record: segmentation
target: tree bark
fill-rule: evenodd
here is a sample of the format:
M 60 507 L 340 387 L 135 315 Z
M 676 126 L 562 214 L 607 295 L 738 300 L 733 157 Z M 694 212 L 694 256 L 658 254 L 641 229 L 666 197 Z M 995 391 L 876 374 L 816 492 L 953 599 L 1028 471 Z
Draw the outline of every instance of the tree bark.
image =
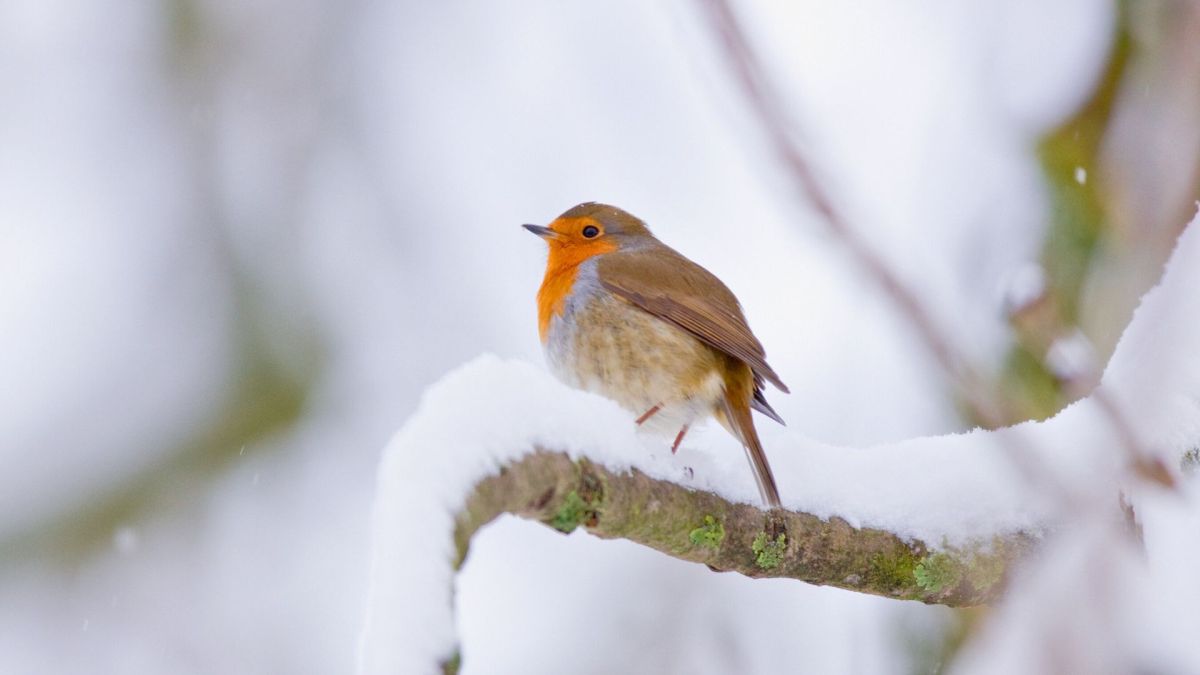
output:
M 877 529 L 855 527 L 841 518 L 824 519 L 811 514 L 777 509 L 766 511 L 751 505 L 731 502 L 713 493 L 698 491 L 649 477 L 639 471 L 613 472 L 586 459 L 573 460 L 564 453 L 538 451 L 502 468 L 498 474 L 480 481 L 456 521 L 457 566 L 465 560 L 471 538 L 479 529 L 503 513 L 511 513 L 569 533 L 578 526 L 599 537 L 627 539 L 680 559 L 705 564 L 715 571 L 730 571 L 756 578 L 788 578 L 887 597 L 954 606 L 986 604 L 999 596 L 1010 564 L 1033 546 L 1036 538 L 1022 532 L 958 547 L 944 547 Z

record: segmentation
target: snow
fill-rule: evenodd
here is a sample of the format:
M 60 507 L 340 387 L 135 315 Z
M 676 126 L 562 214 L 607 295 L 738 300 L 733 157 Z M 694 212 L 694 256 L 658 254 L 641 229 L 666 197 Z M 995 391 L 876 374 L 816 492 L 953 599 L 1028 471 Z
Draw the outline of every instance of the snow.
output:
M 1137 505 L 1144 526 L 1146 550 L 1142 551 L 1115 520 L 1091 519 L 1049 543 L 1043 552 L 1019 570 L 1004 604 L 989 618 L 981 637 L 966 647 L 951 672 L 978 675 L 1013 673 L 1176 673 L 1195 672 L 1200 660 L 1200 619 L 1195 610 L 1200 602 L 1200 582 L 1193 571 L 1200 552 L 1200 512 L 1194 507 L 1200 492 L 1194 484 L 1186 487 L 1184 496 L 1158 494 Z
M 1044 296 L 1046 288 L 1045 272 L 1040 263 L 1031 261 L 1019 266 L 1008 274 L 1001 287 L 1003 306 L 1008 314 L 1014 314 L 1026 308 Z
M 639 433 L 629 414 L 608 400 L 563 386 L 538 366 L 488 355 L 477 358 L 446 376 L 426 393 L 416 413 L 387 447 L 379 472 L 371 589 L 360 657 L 362 673 L 423 672 L 457 649 L 452 610 L 454 517 L 476 482 L 536 449 L 562 451 L 574 458 L 586 457 L 616 472 L 634 467 L 650 475 L 748 503 L 758 500 L 750 473 L 732 441 L 705 434 L 701 449 L 688 445 L 674 458 L 662 440 Z M 860 448 L 836 447 L 779 428 L 763 434 L 786 507 L 825 516 L 841 516 L 856 525 L 881 528 L 934 545 L 963 545 L 1016 531 L 1041 532 L 1061 516 L 1054 496 L 1039 492 L 1018 472 L 1014 452 L 1034 459 L 1033 470 L 1077 493 L 1113 493 L 1127 459 L 1108 416 L 1093 400 L 1084 399 L 1045 422 L 1030 422 L 994 432 L 977 431 Z M 1200 364 L 1193 354 L 1200 303 L 1200 227 L 1194 222 L 1181 238 L 1160 285 L 1147 294 L 1107 368 L 1102 383 L 1150 450 L 1175 461 L 1200 437 Z M 1064 543 L 1066 561 L 1093 546 L 1086 537 Z M 1094 538 L 1119 519 L 1105 517 L 1088 530 Z
M 1085 513 L 1021 568 L 1005 600 L 978 638 L 966 647 L 952 672 L 973 674 L 1083 672 L 1194 672 L 1200 661 L 1200 614 L 1200 580 L 1193 572 L 1200 556 L 1200 508 L 1200 486 L 1193 480 L 1181 482 L 1179 495 L 1142 484 L 1124 485 L 1143 532 L 1145 552 L 1139 550 L 1118 521 L 1095 512 Z M 1128 420 L 1145 451 L 1155 453 L 1173 468 L 1200 437 L 1200 359 L 1196 359 L 1195 340 L 1200 326 L 1200 217 L 1196 218 L 1181 237 L 1161 284 L 1144 298 L 1106 370 L 1102 385 L 1111 397 L 1121 402 L 1122 417 Z
M 181 17 L 170 3 L 62 3 L 21 0 L 0 5 L 0 89 L 10 92 L 0 126 L 0 373 L 0 531 L 8 540 L 35 531 L 47 546 L 11 546 L 0 571 L 0 673 L 91 673 L 100 662 L 121 673 L 344 672 L 354 657 L 367 574 L 370 501 L 380 447 L 414 411 L 422 391 L 448 370 L 484 351 L 538 361 L 532 302 L 545 252 L 515 225 L 549 216 L 582 199 L 606 199 L 644 215 L 667 241 L 710 268 L 737 291 L 774 364 L 795 393 L 771 398 L 790 428 L 764 426 L 770 453 L 805 445 L 792 432 L 837 446 L 861 446 L 964 429 L 942 381 L 903 322 L 791 192 L 745 112 L 694 3 L 535 3 L 465 7 L 457 3 L 203 2 Z M 1035 140 L 1090 96 L 1106 62 L 1117 5 L 1079 1 L 1013 6 L 869 1 L 860 3 L 739 3 L 820 170 L 860 231 L 895 266 L 985 369 L 1009 349 L 1009 331 L 994 291 L 1005 272 L 1038 255 L 1049 205 Z M 570 536 L 508 517 L 482 533 L 455 591 L 468 671 L 539 673 L 903 672 L 914 640 L 938 640 L 950 611 L 805 585 L 720 575 L 631 544 Z M 303 382 L 315 374 L 300 420 L 270 437 L 249 439 L 244 454 L 221 468 L 190 461 L 191 439 L 248 412 L 240 402 L 248 348 Z M 58 519 L 80 520 L 181 459 L 193 468 L 158 483 L 161 495 L 83 541 Z M 745 462 L 723 430 L 710 424 L 671 463 L 745 482 Z M 127 524 L 137 536 L 129 553 L 114 532 Z
M 1093 347 L 1090 341 L 1082 331 L 1077 329 L 1069 334 L 1055 340 L 1051 345 L 1045 357 L 1046 364 L 1052 373 L 1060 380 L 1067 381 L 1080 379 L 1095 372 L 1095 356 Z
M 454 653 L 455 645 L 451 604 L 454 517 L 475 482 L 496 472 L 498 467 L 540 447 L 566 450 L 574 456 L 587 456 L 615 470 L 634 465 L 657 477 L 676 477 L 681 471 L 668 460 L 670 453 L 664 445 L 656 455 L 635 433 L 629 416 L 614 403 L 595 395 L 570 390 L 530 364 L 483 356 L 453 372 L 427 392 L 414 416 L 391 442 L 380 469 L 376 512 L 372 583 L 362 660 L 363 673 L 421 672 Z M 418 542 L 426 549 L 414 556 L 410 546 Z M 406 636 L 402 647 L 389 636 Z
M 1176 463 L 1180 452 L 1200 437 L 1200 360 L 1197 356 L 1197 337 L 1200 333 L 1200 247 L 1200 216 L 1193 220 L 1180 237 L 1160 284 L 1145 296 L 1120 340 L 1104 374 L 1102 384 L 1126 411 L 1142 442 Z

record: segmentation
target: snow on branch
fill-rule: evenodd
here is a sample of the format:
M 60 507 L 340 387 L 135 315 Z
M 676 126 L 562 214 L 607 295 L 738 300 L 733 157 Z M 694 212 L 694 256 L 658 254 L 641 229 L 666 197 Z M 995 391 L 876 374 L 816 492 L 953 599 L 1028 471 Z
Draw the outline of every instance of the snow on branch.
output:
M 1200 316 L 1200 230 L 1195 221 L 1183 234 L 1161 284 L 1144 298 L 1103 376 L 1104 406 L 1085 398 L 1045 422 L 861 448 L 826 446 L 782 429 L 766 441 L 784 501 L 784 511 L 761 512 L 753 482 L 738 448 L 719 439 L 702 450 L 686 447 L 675 457 L 660 439 L 640 436 L 628 413 L 603 398 L 564 387 L 535 365 L 483 356 L 451 373 L 427 391 L 418 410 L 388 446 L 379 471 L 370 594 L 360 653 L 360 671 L 366 673 L 436 673 L 442 664 L 453 664 L 457 650 L 452 598 L 454 573 L 465 557 L 471 536 L 500 513 L 515 513 L 564 531 L 581 527 L 598 536 L 627 538 L 676 557 L 754 576 L 783 576 L 888 596 L 951 604 L 985 603 L 997 593 L 1010 563 L 1042 535 L 1070 525 L 1071 511 L 1062 509 L 1063 500 L 1034 484 L 1013 460 L 1012 448 L 1020 446 L 1052 484 L 1111 508 L 1113 520 L 1122 518 L 1117 494 L 1133 475 L 1122 437 L 1129 434 L 1173 472 L 1200 440 L 1200 361 L 1195 355 Z M 1117 406 L 1128 428 L 1114 430 L 1108 406 Z

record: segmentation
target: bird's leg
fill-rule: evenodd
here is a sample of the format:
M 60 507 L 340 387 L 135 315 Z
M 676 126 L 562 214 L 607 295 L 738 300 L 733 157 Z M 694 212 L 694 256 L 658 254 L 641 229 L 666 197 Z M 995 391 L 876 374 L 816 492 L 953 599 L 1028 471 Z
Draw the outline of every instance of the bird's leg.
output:
M 655 414 L 660 411 L 662 405 L 661 403 L 655 405 L 639 417 L 635 421 L 637 425 L 641 425 L 647 420 Z
M 689 428 L 689 425 L 685 424 L 681 429 L 677 435 L 671 447 L 672 454 L 675 454 L 682 441 L 686 434 Z

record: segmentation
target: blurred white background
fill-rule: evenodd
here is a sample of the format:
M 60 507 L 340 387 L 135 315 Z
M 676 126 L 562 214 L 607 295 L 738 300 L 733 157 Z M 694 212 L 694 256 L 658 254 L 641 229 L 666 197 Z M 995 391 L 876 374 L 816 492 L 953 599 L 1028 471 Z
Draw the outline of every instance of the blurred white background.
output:
M 541 363 L 533 298 L 542 274 L 545 247 L 520 229 L 589 199 L 617 204 L 645 219 L 662 239 L 710 269 L 734 289 L 792 395 L 771 398 L 791 429 L 825 442 L 867 444 L 970 427 L 922 343 L 792 188 L 744 101 L 698 4 L 690 2 L 476 3 L 181 0 L 94 3 L 7 0 L 0 16 L 0 673 L 329 673 L 350 671 L 363 607 L 374 469 L 381 449 L 439 374 L 485 351 Z M 1159 269 L 1196 190 L 1196 65 L 1193 3 L 1149 2 L 1137 7 L 1098 2 L 739 2 L 735 7 L 785 98 L 809 158 L 849 221 L 924 300 L 944 331 L 995 381 L 1031 401 L 1016 414 L 1049 414 L 1071 397 L 1022 365 L 1003 300 L 1014 273 L 1063 258 L 1065 324 L 1082 326 L 1102 357 Z M 898 673 L 938 671 L 973 615 L 781 581 L 749 582 L 628 545 L 503 519 L 478 538 L 457 590 L 466 673 Z

